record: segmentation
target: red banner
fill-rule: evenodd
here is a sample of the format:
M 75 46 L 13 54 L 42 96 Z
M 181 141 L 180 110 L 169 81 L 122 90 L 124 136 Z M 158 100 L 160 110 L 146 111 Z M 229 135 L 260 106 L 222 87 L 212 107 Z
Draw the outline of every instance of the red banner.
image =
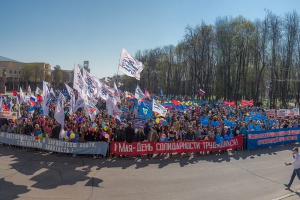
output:
M 253 106 L 254 103 L 253 100 L 247 101 L 249 100 L 242 100 L 241 103 L 242 106 Z
M 236 106 L 236 102 L 234 101 L 230 102 L 228 101 L 224 101 L 224 104 L 227 105 L 232 106 Z
M 135 142 L 131 143 L 123 142 L 113 142 L 110 147 L 110 153 L 118 155 L 133 155 L 148 154 L 171 153 L 195 152 L 206 151 L 214 151 L 225 150 L 235 148 L 239 148 L 243 146 L 243 136 L 236 136 L 231 139 L 231 141 L 225 140 L 222 143 L 216 144 L 215 140 L 211 140 L 205 141 L 206 140 L 198 141 L 187 141 L 165 142 Z

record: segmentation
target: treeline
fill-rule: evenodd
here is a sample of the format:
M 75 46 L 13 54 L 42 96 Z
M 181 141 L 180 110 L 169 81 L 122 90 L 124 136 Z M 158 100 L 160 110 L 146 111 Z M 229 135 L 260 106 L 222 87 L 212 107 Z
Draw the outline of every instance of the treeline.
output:
M 209 25 L 204 22 L 195 27 L 186 26 L 184 38 L 175 46 L 171 45 L 137 52 L 135 58 L 143 62 L 145 67 L 141 74 L 141 80 L 137 82 L 133 78 L 122 76 L 123 90 L 132 90 L 134 84 L 138 84 L 144 89 L 159 95 L 160 86 L 166 96 L 184 96 L 199 97 L 198 93 L 199 89 L 203 89 L 206 93 L 205 99 L 221 99 L 230 100 L 253 99 L 257 102 L 267 98 L 270 96 L 271 104 L 275 105 L 278 101 L 286 108 L 288 100 L 295 99 L 299 102 L 300 94 L 300 37 L 299 14 L 295 11 L 287 13 L 283 16 L 278 16 L 270 11 L 266 11 L 266 15 L 264 19 L 258 19 L 253 22 L 248 20 L 241 16 L 235 18 L 227 17 L 218 17 L 213 25 Z M 268 85 L 271 89 L 270 94 L 265 93 Z

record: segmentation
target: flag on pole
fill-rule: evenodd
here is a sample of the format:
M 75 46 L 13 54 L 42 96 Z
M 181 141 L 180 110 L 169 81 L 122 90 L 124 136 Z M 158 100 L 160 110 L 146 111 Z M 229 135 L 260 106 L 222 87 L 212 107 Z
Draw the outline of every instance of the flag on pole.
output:
M 108 114 L 114 118 L 120 120 L 118 121 L 122 121 L 120 119 L 122 112 L 118 107 L 114 105 L 114 103 L 108 100 L 107 102 L 106 100 L 106 103 Z
M 144 65 L 139 61 L 135 59 L 124 49 L 123 48 L 121 55 L 119 63 L 119 70 L 125 73 L 127 76 L 134 77 L 138 80 L 140 80 L 140 74 L 143 69 L 144 69 Z
M 36 87 L 35 95 L 39 95 L 41 94 L 44 95 L 42 93 L 44 92 L 38 87 Z
M 67 89 L 68 93 L 70 97 L 70 106 L 69 111 L 71 115 L 73 112 L 75 101 L 75 95 L 73 89 L 70 87 L 65 83 L 65 85 Z
M 43 100 L 41 105 L 43 110 L 43 116 L 48 116 L 49 112 L 49 107 L 51 103 L 51 99 L 50 95 L 51 95 L 50 93 L 46 82 L 43 82 L 43 96 L 44 94 Z
M 20 107 L 19 99 L 17 96 L 16 100 L 16 104 L 17 116 L 19 118 L 21 118 Z
M 143 92 L 137 84 L 137 86 L 135 92 L 135 97 L 138 101 L 139 100 L 147 98 Z
M 159 113 L 161 116 L 165 117 L 167 113 L 167 109 L 160 104 L 154 99 L 153 100 L 152 107 L 152 111 L 155 112 Z
M 78 95 L 78 97 L 75 103 L 74 107 L 73 112 L 75 112 L 80 108 L 85 106 L 85 102 L 87 102 L 87 98 L 86 94 L 84 94 L 81 92 L 79 92 Z
M 146 90 L 145 91 L 145 96 L 150 100 L 152 100 L 150 93 Z
M 30 98 L 31 96 L 31 91 L 30 84 L 27 89 L 27 97 Z
M 26 99 L 21 87 L 20 88 L 20 99 L 21 103 L 26 102 Z
M 85 85 L 85 83 L 82 75 L 78 66 L 77 65 L 74 69 L 74 75 L 73 84 L 73 88 L 77 90 L 79 92 L 84 89 Z
M 65 98 L 63 94 L 61 93 L 60 92 L 59 97 L 58 97 L 56 106 L 55 110 L 54 117 L 59 124 L 61 124 L 61 127 L 63 130 L 64 126 L 65 115 L 64 110 L 64 104 Z
M 88 72 L 83 68 L 82 71 L 83 69 L 83 75 L 82 75 L 84 82 L 84 88 L 87 92 L 87 95 L 90 97 L 97 97 L 98 90 L 100 82 L 99 81 L 97 78 Z
M 205 95 L 205 91 L 201 89 L 200 88 L 199 93 L 202 97 L 203 96 Z
M 139 107 L 139 115 L 143 117 L 149 118 L 151 119 L 153 114 L 152 110 L 144 105 L 141 104 Z
M 95 107 L 97 106 L 94 106 L 91 102 L 87 102 L 84 107 L 86 115 L 87 114 L 88 114 L 92 122 L 93 121 L 94 121 L 96 116 L 99 112 L 99 110 Z

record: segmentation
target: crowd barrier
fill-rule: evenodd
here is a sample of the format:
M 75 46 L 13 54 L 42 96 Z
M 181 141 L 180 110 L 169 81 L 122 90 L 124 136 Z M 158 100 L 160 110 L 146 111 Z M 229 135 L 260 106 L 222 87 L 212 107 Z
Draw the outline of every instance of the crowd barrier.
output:
M 247 143 L 248 145 L 248 149 L 251 150 L 262 148 L 266 148 L 274 146 L 289 144 L 299 142 L 300 140 L 300 128 L 289 128 L 287 129 L 276 129 L 260 131 L 250 132 L 248 134 L 248 139 Z
M 225 140 L 218 144 L 214 140 L 194 141 L 186 141 L 164 142 L 135 142 L 131 143 L 121 142 L 113 142 L 110 147 L 110 153 L 118 155 L 134 155 L 153 154 L 172 153 L 195 152 L 212 151 L 210 152 L 224 150 L 235 148 L 241 148 L 243 145 L 243 136 L 236 136 L 230 140 Z
M 48 138 L 43 138 L 36 140 L 34 136 L 23 135 L 12 133 L 7 133 L 1 132 L 0 135 L 0 142 L 6 144 L 7 144 L 24 147 L 35 148 L 48 151 L 51 152 L 66 153 L 71 154 L 96 154 L 105 156 L 107 152 L 108 147 L 108 143 L 104 142 L 92 142 L 76 143 L 59 140 Z

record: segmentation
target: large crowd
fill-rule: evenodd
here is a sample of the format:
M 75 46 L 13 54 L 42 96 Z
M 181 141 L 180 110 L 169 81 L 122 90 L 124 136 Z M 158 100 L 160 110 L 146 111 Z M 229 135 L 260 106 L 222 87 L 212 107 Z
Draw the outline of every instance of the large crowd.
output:
M 179 110 L 174 107 L 169 107 L 168 112 L 165 117 L 159 116 L 154 113 L 152 118 L 145 118 L 142 124 L 137 125 L 136 120 L 141 118 L 135 110 L 137 102 L 124 97 L 122 99 L 122 103 L 118 103 L 118 107 L 123 110 L 120 119 L 113 118 L 107 113 L 105 101 L 99 99 L 96 105 L 99 111 L 94 121 L 90 119 L 83 108 L 79 108 L 75 113 L 69 113 L 69 103 L 67 100 L 64 105 L 65 117 L 64 128 L 54 119 L 55 103 L 55 96 L 53 102 L 50 107 L 48 116 L 43 117 L 39 101 L 33 110 L 30 104 L 23 102 L 18 107 L 14 97 L 3 98 L 2 110 L 7 110 L 9 104 L 14 106 L 8 109 L 12 111 L 18 111 L 20 115 L 17 120 L 11 119 L 1 119 L 0 127 L 2 132 L 30 135 L 35 136 L 37 140 L 39 136 L 53 138 L 73 142 L 84 142 L 89 141 L 110 143 L 113 141 L 130 143 L 135 141 L 140 142 L 147 141 L 154 142 L 158 141 L 199 140 L 214 140 L 218 134 L 223 138 L 231 134 L 234 136 L 243 135 L 244 139 L 244 148 L 247 148 L 247 135 L 249 131 L 257 131 L 273 129 L 299 127 L 299 116 L 287 117 L 266 116 L 265 110 L 259 106 L 228 106 L 223 104 L 222 101 L 197 101 L 192 103 L 184 110 Z M 160 100 L 161 104 L 164 105 L 165 100 Z

